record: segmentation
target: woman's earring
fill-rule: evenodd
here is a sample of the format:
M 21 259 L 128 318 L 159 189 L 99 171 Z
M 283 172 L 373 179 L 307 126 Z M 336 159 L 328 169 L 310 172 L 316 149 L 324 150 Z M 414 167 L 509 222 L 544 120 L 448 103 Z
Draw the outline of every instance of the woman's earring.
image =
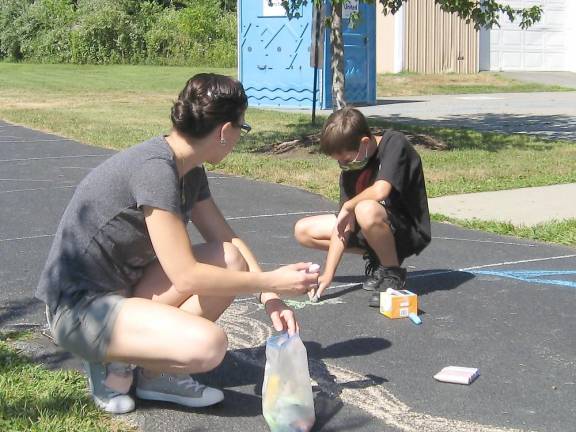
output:
M 224 146 L 226 145 L 226 141 L 225 139 L 221 139 L 220 142 L 221 145 Z

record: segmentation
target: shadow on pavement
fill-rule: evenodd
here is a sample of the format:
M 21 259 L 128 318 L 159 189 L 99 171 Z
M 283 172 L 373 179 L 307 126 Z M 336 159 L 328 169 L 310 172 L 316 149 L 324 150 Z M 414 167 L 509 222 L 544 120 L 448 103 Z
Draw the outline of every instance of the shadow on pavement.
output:
M 22 319 L 33 315 L 38 309 L 43 307 L 43 303 L 34 297 L 28 297 L 22 297 L 17 300 L 8 301 L 0 306 L 0 328 L 8 328 L 11 330 L 16 330 L 19 325 L 21 330 L 27 330 L 26 325 L 22 323 Z M 37 325 L 30 324 L 31 327 L 37 327 Z
M 336 343 L 323 348 L 321 344 L 317 342 L 311 342 L 307 341 L 304 343 L 307 348 L 308 356 L 315 359 L 326 359 L 345 358 L 363 356 L 372 354 L 390 347 L 391 345 L 389 341 L 382 338 L 364 337 Z
M 399 100 L 383 98 L 378 98 L 375 105 L 379 106 L 383 105 L 404 104 L 427 102 L 427 100 L 426 99 L 420 100 Z M 362 105 L 357 105 L 360 106 Z
M 443 291 L 455 289 L 476 276 L 472 273 L 447 269 L 432 269 L 423 271 L 408 271 L 407 289 L 419 295 L 425 295 L 435 291 Z M 326 294 L 322 296 L 322 300 L 326 300 L 344 296 L 348 293 L 362 289 L 361 285 L 365 276 L 336 276 L 333 281 L 344 284 L 355 283 L 356 285 L 348 287 L 339 290 L 336 288 L 331 290 Z
M 437 291 L 446 291 L 458 288 L 461 285 L 476 277 L 471 273 L 463 271 L 458 271 L 447 269 L 435 269 L 432 270 L 409 272 L 408 276 L 407 285 L 408 289 L 418 295 L 425 295 Z
M 368 118 L 394 122 L 426 126 L 457 128 L 465 128 L 485 132 L 493 132 L 511 134 L 536 135 L 540 139 L 576 141 L 576 117 L 564 115 L 532 115 L 498 114 L 485 113 L 481 114 L 448 115 L 438 119 L 420 119 L 396 114 L 384 115 L 369 115 Z M 493 148 L 488 141 L 485 149 L 491 151 L 498 150 L 497 146 Z M 461 141 L 457 147 L 466 148 L 466 141 Z M 476 141 L 470 141 L 474 148 L 478 148 Z M 483 137 L 489 141 L 489 137 Z M 518 146 L 510 144 L 515 148 Z
M 328 359 L 345 358 L 369 355 L 392 346 L 389 341 L 381 338 L 359 338 L 337 343 L 324 347 L 318 342 L 304 342 L 308 352 L 311 377 L 319 384 L 313 387 L 317 420 L 314 430 L 351 430 L 361 427 L 371 420 L 369 417 L 349 418 L 345 425 L 340 425 L 335 429 L 325 427 L 330 421 L 345 405 L 339 396 L 346 387 L 351 389 L 368 388 L 388 381 L 386 378 L 370 375 L 358 380 L 339 383 L 323 360 Z M 264 374 L 265 356 L 265 347 L 235 349 L 228 353 L 223 362 L 216 370 L 198 377 L 204 383 L 225 389 L 226 395 L 225 403 L 226 409 L 216 407 L 202 410 L 203 414 L 224 417 L 254 417 L 262 415 L 261 387 Z M 181 410 L 170 404 L 144 403 L 141 407 L 164 407 L 171 410 Z M 253 386 L 253 396 L 233 389 L 241 386 Z

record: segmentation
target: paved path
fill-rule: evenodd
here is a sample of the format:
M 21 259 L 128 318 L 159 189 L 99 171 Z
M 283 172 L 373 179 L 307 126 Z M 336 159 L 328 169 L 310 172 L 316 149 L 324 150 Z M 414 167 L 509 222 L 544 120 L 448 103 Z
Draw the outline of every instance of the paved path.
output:
M 318 431 L 493 432 L 524 431 L 565 432 L 574 428 L 574 404 L 576 400 L 576 250 L 461 229 L 447 224 L 433 224 L 433 243 L 419 256 L 408 259 L 409 288 L 419 294 L 419 310 L 424 323 L 418 327 L 405 320 L 389 320 L 366 306 L 368 296 L 359 288 L 363 265 L 358 257 L 346 257 L 325 301 L 313 305 L 300 298 L 291 301 L 297 310 L 309 356 L 311 376 L 319 384 L 314 388 Z M 87 146 L 0 122 L 0 329 L 29 328 L 38 330 L 36 339 L 20 347 L 49 367 L 77 367 L 78 361 L 51 344 L 39 331 L 44 327 L 43 306 L 33 299 L 33 292 L 60 217 L 78 181 L 113 152 Z M 268 431 L 261 413 L 260 389 L 263 376 L 265 339 L 272 333 L 265 315 L 251 297 L 238 299 L 220 321 L 229 333 L 231 349 L 221 367 L 202 378 L 225 389 L 226 398 L 222 405 L 205 410 L 182 409 L 168 404 L 140 403 L 137 411 L 126 418 L 137 423 L 142 431 Z M 301 249 L 292 238 L 292 225 L 303 215 L 335 210 L 335 204 L 316 195 L 290 187 L 209 173 L 212 193 L 235 230 L 252 246 L 265 269 L 305 259 L 322 263 L 323 254 Z M 446 365 L 479 366 L 482 375 L 471 387 L 436 383 L 431 377 Z M 198 240 L 198 234 L 191 230 L 192 239 Z
M 456 95 L 401 97 L 381 100 L 379 105 L 359 108 L 369 117 L 382 117 L 393 121 L 447 127 L 460 127 L 493 132 L 530 134 L 546 138 L 576 141 L 576 92 L 564 92 L 562 93 L 518 93 L 475 95 Z
M 358 107 L 367 117 L 380 118 L 396 122 L 444 127 L 468 128 L 483 131 L 493 132 L 529 134 L 549 139 L 561 139 L 576 141 L 576 91 L 572 92 L 532 93 L 509 93 L 454 95 L 413 96 L 381 98 L 375 106 Z M 329 115 L 331 111 L 322 110 L 318 112 Z
M 503 76 L 522 81 L 539 83 L 549 85 L 557 85 L 569 88 L 576 89 L 576 73 L 572 72 L 502 72 Z
M 431 212 L 462 219 L 476 219 L 511 223 L 516 226 L 531 226 L 536 224 L 569 219 L 576 219 L 576 200 L 571 198 L 576 196 L 576 184 L 564 184 L 542 187 L 534 187 L 510 190 L 453 195 L 429 199 L 429 206 Z

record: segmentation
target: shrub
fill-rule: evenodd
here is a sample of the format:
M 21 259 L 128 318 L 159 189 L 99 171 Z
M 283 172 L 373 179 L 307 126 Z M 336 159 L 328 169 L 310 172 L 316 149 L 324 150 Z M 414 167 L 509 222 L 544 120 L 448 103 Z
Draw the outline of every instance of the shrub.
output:
M 138 55 L 144 48 L 143 30 L 139 28 L 131 17 L 127 10 L 128 2 L 118 2 L 110 0 L 93 0 L 79 2 L 78 7 L 79 18 L 71 33 L 71 58 L 74 63 L 94 63 L 98 64 L 113 63 L 128 63 L 138 59 Z
M 234 12 L 221 9 L 219 2 L 212 0 L 182 0 L 178 2 L 151 0 L 0 0 L 0 59 L 16 61 L 92 63 L 98 64 L 115 63 L 141 63 L 187 65 L 233 66 L 236 62 L 236 16 Z
M 216 2 L 208 0 L 196 0 L 183 9 L 177 10 L 170 8 L 164 10 L 160 17 L 146 35 L 147 51 L 149 61 L 153 63 L 186 65 L 190 64 L 229 67 L 236 64 L 236 17 L 234 13 L 230 12 L 223 13 Z
M 17 61 L 24 58 L 21 47 L 21 43 L 23 38 L 22 25 L 22 17 L 25 15 L 33 0 L 2 0 L 0 3 L 0 57 L 13 61 Z
M 71 0 L 36 0 L 21 17 L 22 24 L 21 29 L 21 50 L 24 57 L 28 60 L 43 62 L 69 62 L 71 57 L 70 46 L 70 31 L 75 20 L 76 13 Z

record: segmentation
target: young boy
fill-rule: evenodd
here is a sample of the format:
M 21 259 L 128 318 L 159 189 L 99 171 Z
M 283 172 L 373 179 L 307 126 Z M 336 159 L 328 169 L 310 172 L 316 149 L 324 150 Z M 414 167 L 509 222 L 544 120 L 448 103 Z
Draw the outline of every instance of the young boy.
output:
M 318 280 L 319 285 L 315 295 L 310 296 L 316 302 L 332 281 L 343 252 L 363 253 L 366 264 L 366 280 L 363 285 L 364 290 L 372 291 L 368 306 L 379 307 L 379 294 L 389 288 L 404 289 L 406 281 L 406 270 L 400 266 L 406 257 L 419 253 L 431 242 L 430 223 L 425 184 L 420 157 L 402 133 L 388 130 L 381 136 L 373 136 L 363 114 L 355 108 L 347 107 L 331 114 L 324 124 L 320 141 L 320 150 L 338 162 L 342 171 L 340 177 L 340 210 L 336 218 L 333 214 L 308 217 L 298 221 L 295 226 L 295 236 L 299 243 L 306 247 L 328 250 L 324 271 Z

